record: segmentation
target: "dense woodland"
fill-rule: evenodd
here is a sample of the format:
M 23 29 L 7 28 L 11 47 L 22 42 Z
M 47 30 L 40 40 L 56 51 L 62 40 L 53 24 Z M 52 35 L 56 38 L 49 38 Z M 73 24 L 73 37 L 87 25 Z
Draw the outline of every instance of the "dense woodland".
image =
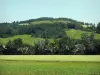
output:
M 31 35 L 32 38 L 43 38 L 42 40 L 34 42 L 34 46 L 32 46 L 28 44 L 23 43 L 22 39 L 20 38 L 18 38 L 12 41 L 10 39 L 6 45 L 2 45 L 2 43 L 0 43 L 0 54 L 9 55 L 18 55 L 16 54 L 23 55 L 49 55 L 55 54 L 60 55 L 80 54 L 89 55 L 93 54 L 94 55 L 100 54 L 100 40 L 94 38 L 95 34 L 96 33 L 100 34 L 100 23 L 97 24 L 97 28 L 95 25 L 95 24 L 90 23 L 86 23 L 82 22 L 67 18 L 57 18 L 41 17 L 43 18 L 32 19 L 24 21 L 18 21 L 10 23 L 0 23 L 0 38 L 13 37 L 11 36 L 27 34 Z M 90 35 L 87 33 L 85 33 L 81 34 L 81 39 L 73 39 L 68 36 L 67 35 L 65 31 L 69 30 L 70 29 L 80 30 L 84 31 L 91 32 Z M 50 43 L 49 38 L 52 38 L 53 40 L 53 42 L 51 42 Z M 85 25 L 86 27 L 83 26 Z

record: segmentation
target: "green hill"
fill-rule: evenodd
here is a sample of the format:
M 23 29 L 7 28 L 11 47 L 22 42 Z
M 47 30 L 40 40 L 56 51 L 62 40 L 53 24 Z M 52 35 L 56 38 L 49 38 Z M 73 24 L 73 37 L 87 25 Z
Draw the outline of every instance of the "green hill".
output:
M 17 38 L 22 38 L 24 44 L 25 43 L 30 45 L 34 45 L 34 42 L 35 40 L 38 41 L 44 38 L 34 38 L 30 36 L 32 35 L 17 35 L 15 36 L 14 36 L 6 38 L 0 38 L 0 43 L 2 44 L 6 44 L 9 40 L 13 40 Z M 71 38 L 77 39 L 81 39 L 81 35 L 82 33 L 86 33 L 86 31 L 79 30 L 71 29 L 70 30 L 66 30 L 66 34 Z M 95 33 L 95 39 L 100 39 L 100 34 Z M 87 32 L 89 34 L 92 32 Z M 49 39 L 51 41 L 54 39 Z

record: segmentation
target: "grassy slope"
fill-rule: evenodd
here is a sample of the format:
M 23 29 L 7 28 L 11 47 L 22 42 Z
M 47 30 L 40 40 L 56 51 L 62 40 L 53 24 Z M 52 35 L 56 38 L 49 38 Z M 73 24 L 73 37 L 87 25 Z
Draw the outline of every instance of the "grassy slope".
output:
M 91 32 L 82 31 L 80 30 L 71 29 L 67 31 L 66 32 L 66 33 L 69 37 L 77 39 L 81 39 L 81 35 L 82 33 L 86 33 L 90 34 Z M 100 39 L 100 34 L 95 33 L 95 39 Z
M 33 38 L 29 35 L 16 35 L 16 36 L 5 38 L 0 38 L 0 43 L 2 44 L 6 44 L 9 40 L 13 40 L 17 38 L 22 38 L 23 42 L 31 45 L 34 45 L 34 40 L 41 40 L 43 38 Z M 81 38 L 81 34 L 85 32 L 86 31 L 77 30 L 71 29 L 67 31 L 66 32 L 66 33 L 69 37 L 77 39 L 80 39 Z M 95 33 L 95 37 L 96 39 L 100 39 L 100 34 Z M 49 40 L 52 41 L 52 39 Z M 88 33 L 90 33 L 89 31 Z
M 43 38 L 33 38 L 29 35 L 16 35 L 16 36 L 5 38 L 0 38 L 0 43 L 5 44 L 10 40 L 13 40 L 17 38 L 22 38 L 23 42 L 24 43 L 31 44 L 29 45 L 34 45 L 34 41 L 37 40 L 41 40 Z

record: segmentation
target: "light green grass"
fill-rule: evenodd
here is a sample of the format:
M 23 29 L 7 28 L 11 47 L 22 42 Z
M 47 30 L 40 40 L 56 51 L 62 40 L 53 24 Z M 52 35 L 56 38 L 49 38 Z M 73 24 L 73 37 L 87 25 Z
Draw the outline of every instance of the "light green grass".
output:
M 0 55 L 0 60 L 28 60 L 41 61 L 100 61 L 100 55 Z
M 21 38 L 23 42 L 23 43 L 28 44 L 34 46 L 34 41 L 39 41 L 43 39 L 44 38 L 34 38 L 30 36 L 32 35 L 17 35 L 15 36 L 14 36 L 6 38 L 0 38 L 0 43 L 4 45 L 10 40 L 15 40 L 13 39 Z M 50 39 L 49 38 L 50 42 L 54 41 L 51 39 Z
M 20 55 L 22 56 L 18 55 L 19 56 L 15 55 L 14 56 L 12 55 L 9 56 L 8 54 L 7 56 L 5 55 L 2 56 L 1 54 L 0 59 L 0 75 L 100 75 L 100 56 L 89 56 L 91 55 L 87 56 L 77 55 L 78 56 L 74 55 L 63 56 L 61 55 L 52 55 L 54 56 L 50 55 L 45 56 L 43 55 L 44 56 L 40 55 L 35 56 L 25 55 Z M 62 60 L 67 61 L 69 62 L 61 62 Z M 46 61 L 42 61 L 44 60 L 51 60 L 47 62 Z M 31 61 L 33 60 L 41 60 L 39 61 Z M 20 60 L 21 61 L 16 61 L 16 60 Z M 58 61 L 55 60 L 60 60 L 60 62 Z M 88 62 L 85 61 L 89 60 L 88 61 Z M 55 61 L 50 61 L 53 60 Z M 84 61 L 81 61 L 82 60 Z
M 66 30 L 66 34 L 70 37 L 76 39 L 81 39 L 81 34 L 86 33 L 90 34 L 91 32 L 84 31 L 80 30 L 70 29 L 71 30 Z M 100 34 L 95 33 L 94 38 L 96 39 L 100 39 Z
M 31 35 L 16 35 L 16 36 L 5 38 L 0 38 L 0 43 L 5 45 L 9 40 L 13 40 L 17 38 L 22 38 L 23 42 L 24 43 L 32 45 L 34 45 L 34 40 L 41 40 L 43 38 L 32 38 Z
M 95 37 L 96 39 L 100 39 L 100 34 L 95 33 Z

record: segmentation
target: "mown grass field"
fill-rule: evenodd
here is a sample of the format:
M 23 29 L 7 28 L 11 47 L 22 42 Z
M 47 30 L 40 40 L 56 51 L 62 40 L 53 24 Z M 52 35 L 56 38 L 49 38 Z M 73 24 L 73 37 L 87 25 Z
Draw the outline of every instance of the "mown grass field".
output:
M 48 56 L 42 55 L 44 56 L 40 55 L 17 55 L 19 56 L 15 55 L 9 55 L 11 56 L 7 55 L 8 56 L 4 55 L 1 55 L 0 58 L 0 75 L 100 75 L 100 56 L 98 55 L 94 55 L 92 56 L 88 55 L 89 56 L 82 55 L 66 55 L 68 56 L 60 55 L 46 55 Z
M 100 61 L 100 56 L 98 55 L 0 55 L 0 60 L 26 60 L 39 61 L 96 61 L 94 62 L 98 61 L 96 62 Z

